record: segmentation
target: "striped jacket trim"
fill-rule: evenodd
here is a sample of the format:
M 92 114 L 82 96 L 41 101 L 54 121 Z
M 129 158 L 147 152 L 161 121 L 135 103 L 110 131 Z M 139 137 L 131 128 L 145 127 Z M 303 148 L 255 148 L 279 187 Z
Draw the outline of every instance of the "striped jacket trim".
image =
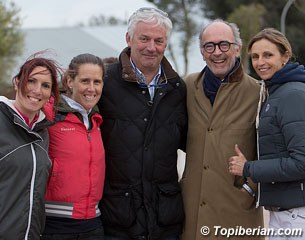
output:
M 73 208 L 73 203 L 54 202 L 49 202 L 47 201 L 45 205 L 46 216 L 52 216 L 59 217 L 72 218 L 73 214 L 74 206 Z M 98 203 L 95 207 L 96 215 L 94 216 L 99 217 L 101 214 L 100 210 L 98 207 Z

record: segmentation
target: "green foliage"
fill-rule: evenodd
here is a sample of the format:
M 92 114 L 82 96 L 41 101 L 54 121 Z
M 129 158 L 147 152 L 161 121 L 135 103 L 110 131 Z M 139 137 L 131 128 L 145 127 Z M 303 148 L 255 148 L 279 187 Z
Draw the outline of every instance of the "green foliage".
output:
M 0 83 L 1 91 L 5 90 L 3 87 L 7 85 L 9 77 L 10 78 L 11 71 L 15 64 L 16 58 L 18 56 L 22 53 L 24 41 L 24 36 L 20 28 L 21 24 L 20 18 L 18 16 L 19 11 L 12 2 L 8 8 L 1 0 L 0 3 Z
M 203 11 L 205 16 L 210 19 L 214 19 L 218 18 L 227 19 L 229 15 L 233 12 L 235 8 L 243 4 L 245 5 L 249 3 L 250 2 L 255 2 L 257 1 L 241 0 L 203 0 L 202 3 L 201 7 Z
M 193 36 L 198 34 L 197 24 L 195 18 L 198 17 L 198 3 L 201 0 L 147 0 L 150 2 L 154 3 L 158 8 L 163 10 L 168 13 L 169 16 L 173 23 L 173 27 L 174 31 L 182 33 L 183 37 L 180 40 L 179 45 L 182 52 L 177 53 L 173 50 L 172 46 L 169 46 L 168 49 L 175 63 L 175 54 L 182 54 L 184 61 L 184 65 L 185 67 L 183 76 L 188 73 L 188 64 L 189 60 L 188 57 L 188 53 L 191 42 Z M 180 67 L 176 64 L 174 64 L 177 71 Z
M 266 27 L 273 27 L 279 30 L 281 29 L 281 15 L 284 7 L 288 0 L 147 0 L 153 3 L 159 8 L 167 12 L 172 20 L 174 25 L 175 31 L 180 31 L 184 33 L 184 37 L 181 40 L 181 47 L 183 50 L 183 54 L 187 53 L 190 36 L 198 33 L 198 29 L 193 17 L 200 15 L 212 19 L 220 18 L 226 20 L 236 23 L 240 30 L 244 45 L 242 55 L 246 69 L 248 65 L 246 50 L 249 39 L 260 30 Z M 292 46 L 296 60 L 305 65 L 305 46 L 304 42 L 305 36 L 305 31 L 303 31 L 305 24 L 305 0 L 296 0 L 294 4 L 290 7 L 286 17 L 286 35 Z M 186 56 L 185 62 L 189 61 Z
M 297 9 L 305 14 L 305 1 L 303 0 L 296 0 L 294 4 L 294 5 Z
M 176 31 L 179 31 L 188 32 L 188 35 L 192 35 L 197 34 L 196 29 L 196 24 L 193 19 L 192 17 L 198 12 L 197 9 L 197 4 L 199 0 L 148 0 L 148 1 L 153 3 L 159 8 L 163 10 L 168 13 L 169 16 L 173 23 L 173 26 Z
M 238 23 L 238 28 L 239 26 L 241 36 L 243 41 L 243 45 L 245 45 L 246 46 L 242 48 L 242 51 L 241 58 L 246 69 L 248 69 L 248 65 L 247 50 L 246 48 L 247 44 L 252 36 L 256 34 L 262 27 L 263 23 L 263 15 L 265 14 L 266 10 L 264 6 L 260 4 L 251 4 L 249 5 L 241 5 L 232 12 L 228 17 L 228 21 L 231 22 Z

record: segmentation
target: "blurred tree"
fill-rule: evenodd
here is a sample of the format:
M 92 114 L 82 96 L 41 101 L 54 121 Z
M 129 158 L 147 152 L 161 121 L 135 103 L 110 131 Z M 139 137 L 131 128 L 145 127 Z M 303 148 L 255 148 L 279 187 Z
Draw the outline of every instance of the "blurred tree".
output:
M 234 10 L 236 8 L 240 5 L 244 4 L 245 5 L 249 3 L 250 1 L 246 0 L 203 0 L 201 3 L 201 9 L 205 16 L 210 19 L 214 19 L 218 18 L 227 19 L 228 17 Z M 256 1 L 252 1 L 253 2 L 258 2 Z
M 9 94 L 5 91 L 12 88 L 7 88 L 7 85 L 11 82 L 7 81 L 13 76 L 10 76 L 12 70 L 15 65 L 16 61 L 16 57 L 20 55 L 22 52 L 24 44 L 24 36 L 21 30 L 21 22 L 20 18 L 18 14 L 20 10 L 16 8 L 15 3 L 11 3 L 7 7 L 4 2 L 0 0 L 0 84 L 1 94 L 5 95 Z
M 196 16 L 198 19 L 198 3 L 201 0 L 147 0 L 157 6 L 158 8 L 163 10 L 168 13 L 169 16 L 173 23 L 173 30 L 182 34 L 182 36 L 178 44 L 181 48 L 182 52 L 177 54 L 182 54 L 184 60 L 184 64 L 183 75 L 188 74 L 188 64 L 189 62 L 188 55 L 190 44 L 192 44 L 192 38 L 198 34 L 198 24 L 196 24 Z M 173 48 L 172 44 L 169 44 L 168 49 L 174 64 L 176 70 L 179 71 L 179 67 L 176 61 L 176 59 Z
M 305 13 L 305 1 L 303 0 L 296 0 L 294 3 L 295 7 L 302 12 Z
M 89 20 L 89 26 L 95 26 L 112 25 L 117 25 L 126 24 L 126 22 L 117 18 L 113 16 L 109 17 L 106 17 L 102 15 L 98 15 L 100 16 L 92 16 Z
M 260 4 L 252 4 L 248 5 L 241 5 L 232 12 L 228 17 L 228 21 L 231 22 L 238 23 L 238 27 L 239 27 L 243 42 L 244 45 L 248 45 L 247 44 L 252 36 L 256 34 L 262 27 L 263 23 L 263 15 L 265 14 L 266 10 L 264 6 Z M 246 70 L 247 72 L 249 68 L 249 63 L 247 51 L 247 46 L 244 46 L 242 49 L 241 59 Z
M 91 16 L 87 23 L 80 22 L 77 24 L 75 24 L 79 27 L 83 27 L 88 26 L 92 27 L 99 26 L 108 26 L 127 24 L 127 22 L 118 18 L 117 18 L 113 16 L 107 17 L 103 15 L 99 15 L 97 16 Z

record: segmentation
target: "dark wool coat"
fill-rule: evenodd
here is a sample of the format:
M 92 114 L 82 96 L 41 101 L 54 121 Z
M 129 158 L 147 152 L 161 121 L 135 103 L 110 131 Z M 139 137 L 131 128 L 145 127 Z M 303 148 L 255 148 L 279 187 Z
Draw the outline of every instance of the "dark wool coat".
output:
M 177 149 L 184 149 L 185 145 L 187 125 L 186 96 L 186 87 L 184 82 L 171 67 L 164 57 L 161 63 L 163 68 L 161 80 L 164 84 L 167 78 L 168 83 L 157 89 L 153 101 L 150 100 L 150 96 L 147 88 L 141 88 L 137 82 L 129 58 L 129 49 L 125 49 L 121 54 L 119 63 L 110 65 L 106 75 L 102 97 L 98 104 L 104 120 L 102 127 L 102 135 L 105 147 L 106 165 L 106 175 L 104 193 L 101 203 L 102 219 L 106 235 L 120 236 L 138 239 L 162 239 L 168 236 L 177 236 L 181 233 L 184 217 L 182 197 L 178 182 L 177 167 Z

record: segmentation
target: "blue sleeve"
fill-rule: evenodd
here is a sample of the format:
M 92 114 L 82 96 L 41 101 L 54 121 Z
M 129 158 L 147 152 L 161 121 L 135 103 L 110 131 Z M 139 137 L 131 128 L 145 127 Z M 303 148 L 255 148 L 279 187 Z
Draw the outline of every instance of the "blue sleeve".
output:
M 305 101 L 305 91 L 294 90 L 282 95 L 276 114 L 276 117 L 279 125 L 279 129 L 281 129 L 281 136 L 274 136 L 275 141 L 282 138 L 286 146 L 286 154 L 277 153 L 278 157 L 250 162 L 244 170 L 244 174 L 248 175 L 248 173 L 254 182 L 285 182 L 305 179 L 305 109 L 304 105 Z M 274 143 L 275 147 L 276 143 Z

